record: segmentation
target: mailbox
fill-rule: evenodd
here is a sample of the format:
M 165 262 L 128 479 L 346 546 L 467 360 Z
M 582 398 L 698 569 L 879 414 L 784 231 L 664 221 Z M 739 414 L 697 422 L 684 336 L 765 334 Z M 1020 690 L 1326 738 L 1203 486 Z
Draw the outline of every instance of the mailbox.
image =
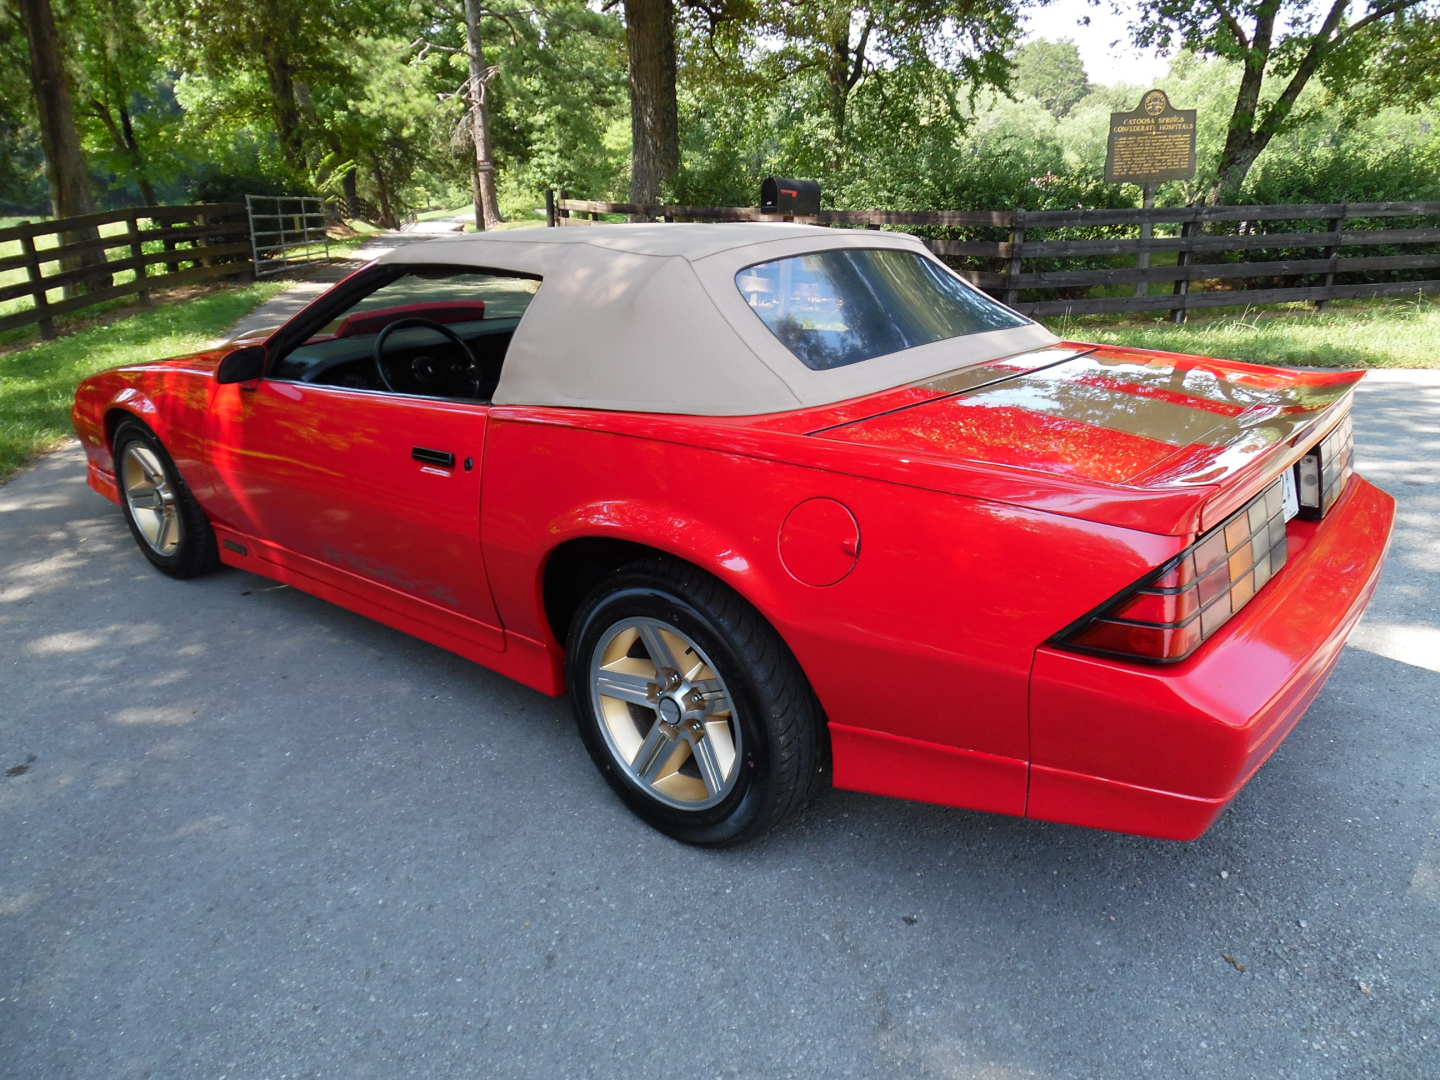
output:
M 790 215 L 807 216 L 817 214 L 820 209 L 820 187 L 817 181 L 790 178 L 768 177 L 762 183 L 760 209 L 764 212 Z

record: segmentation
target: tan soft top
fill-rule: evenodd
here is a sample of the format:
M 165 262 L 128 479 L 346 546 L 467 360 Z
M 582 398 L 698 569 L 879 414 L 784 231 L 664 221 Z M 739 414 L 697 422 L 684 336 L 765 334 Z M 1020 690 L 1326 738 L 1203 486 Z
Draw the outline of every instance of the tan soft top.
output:
M 766 223 L 644 224 L 520 230 L 445 238 L 404 246 L 378 259 L 380 263 L 450 264 L 534 274 L 543 280 L 508 349 L 493 402 L 703 415 L 753 415 L 838 402 L 1053 343 L 1058 339 L 1037 324 L 953 338 L 833 369 L 813 371 L 794 356 L 752 311 L 734 282 L 736 272 L 756 263 L 835 248 L 895 248 L 913 251 L 938 263 L 920 240 L 905 234 Z

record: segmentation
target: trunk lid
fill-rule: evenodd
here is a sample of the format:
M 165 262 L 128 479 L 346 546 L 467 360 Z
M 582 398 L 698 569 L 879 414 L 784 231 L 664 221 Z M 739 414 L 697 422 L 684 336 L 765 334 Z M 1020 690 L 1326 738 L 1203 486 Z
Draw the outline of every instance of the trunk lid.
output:
M 997 380 L 814 432 L 820 438 L 890 448 L 921 457 L 984 463 L 1111 485 L 1169 490 L 1243 484 L 1261 472 L 1278 472 L 1286 451 L 1348 409 L 1346 396 L 1364 372 L 1286 370 L 1176 354 L 1064 343 L 1068 352 L 1057 362 Z

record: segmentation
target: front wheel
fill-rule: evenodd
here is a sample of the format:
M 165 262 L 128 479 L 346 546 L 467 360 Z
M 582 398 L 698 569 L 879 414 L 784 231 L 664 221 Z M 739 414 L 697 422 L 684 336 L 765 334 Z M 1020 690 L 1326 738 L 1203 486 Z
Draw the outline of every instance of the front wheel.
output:
M 163 445 L 148 428 L 135 421 L 126 421 L 116 430 L 113 443 L 116 474 L 124 517 L 138 546 L 153 566 L 176 578 L 189 578 L 214 570 L 219 564 L 216 540 L 212 528 Z
M 568 652 L 569 682 L 580 733 L 595 763 L 628 806 L 653 826 L 685 842 L 713 845 L 736 843 L 760 835 L 805 804 L 819 783 L 824 718 L 798 664 L 773 628 L 735 592 L 698 570 L 654 559 L 622 568 L 601 584 L 583 604 L 573 623 Z

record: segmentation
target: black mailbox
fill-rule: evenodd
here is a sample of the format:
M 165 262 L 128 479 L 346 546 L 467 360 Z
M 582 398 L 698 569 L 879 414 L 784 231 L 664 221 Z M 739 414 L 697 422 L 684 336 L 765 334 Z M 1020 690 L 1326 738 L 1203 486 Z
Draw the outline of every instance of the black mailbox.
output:
M 820 209 L 820 187 L 817 181 L 776 177 L 768 177 L 762 182 L 761 197 L 761 212 L 805 216 L 817 214 Z

